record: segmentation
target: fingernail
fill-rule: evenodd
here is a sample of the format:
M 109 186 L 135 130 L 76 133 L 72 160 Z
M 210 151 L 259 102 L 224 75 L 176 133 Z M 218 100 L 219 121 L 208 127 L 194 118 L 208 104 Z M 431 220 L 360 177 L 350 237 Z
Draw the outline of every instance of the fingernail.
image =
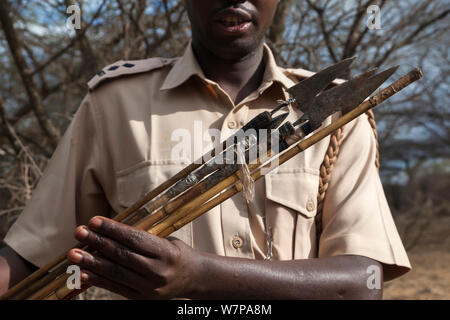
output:
M 81 263 L 81 262 L 83 259 L 83 255 L 76 251 L 74 252 L 73 252 L 71 256 L 71 260 L 76 263 Z
M 89 223 L 89 226 L 94 229 L 99 229 L 102 223 L 102 220 L 100 218 L 94 217 L 96 218 L 92 218 Z
M 85 228 L 87 227 L 81 227 L 80 229 L 79 227 L 78 234 L 79 238 L 84 239 L 88 237 L 89 233 L 89 231 Z
M 89 279 L 89 277 L 87 273 L 83 272 L 81 274 L 81 280 L 85 282 L 87 282 Z

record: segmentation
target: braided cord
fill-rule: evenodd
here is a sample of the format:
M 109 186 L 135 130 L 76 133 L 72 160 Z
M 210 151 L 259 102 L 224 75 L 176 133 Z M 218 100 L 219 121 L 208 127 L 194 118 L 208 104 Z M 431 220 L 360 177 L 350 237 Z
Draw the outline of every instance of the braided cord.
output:
M 315 219 L 317 239 L 319 239 L 322 232 L 322 217 L 324 201 L 329 185 L 333 168 L 339 154 L 340 147 L 343 139 L 343 128 L 340 128 L 333 133 L 330 138 L 330 143 L 325 154 L 325 156 L 320 168 L 319 189 L 317 199 L 317 213 Z
M 378 135 L 376 122 L 374 113 L 372 109 L 368 110 L 366 113 L 367 117 L 368 115 L 368 120 L 371 127 L 373 131 L 375 137 L 376 143 L 376 157 L 375 164 L 378 170 L 380 169 L 380 163 L 379 146 Z
M 331 178 L 332 171 L 335 163 L 339 155 L 340 148 L 343 140 L 343 128 L 340 128 L 333 133 L 330 138 L 330 143 L 326 152 L 322 163 L 320 169 L 319 187 L 317 199 L 317 213 L 315 217 L 316 233 L 316 242 L 317 257 L 318 255 L 320 237 L 322 233 L 322 219 L 324 202 Z M 376 157 L 375 164 L 378 170 L 380 169 L 379 151 L 378 134 L 374 114 L 372 110 L 366 112 L 368 119 L 376 140 Z

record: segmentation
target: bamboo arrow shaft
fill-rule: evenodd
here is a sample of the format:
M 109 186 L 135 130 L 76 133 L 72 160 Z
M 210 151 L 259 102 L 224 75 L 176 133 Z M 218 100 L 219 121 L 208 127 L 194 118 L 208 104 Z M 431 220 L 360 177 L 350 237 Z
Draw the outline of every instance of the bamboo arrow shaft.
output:
M 356 118 L 360 115 L 384 101 L 410 84 L 422 77 L 422 73 L 419 69 L 415 69 L 362 104 L 328 126 L 320 130 L 309 138 L 299 142 L 292 148 L 288 150 L 271 161 L 272 165 L 276 160 L 280 165 L 316 143 L 339 128 Z M 162 236 L 180 228 L 211 209 L 213 207 L 234 195 L 242 189 L 242 185 L 239 181 L 235 186 L 216 196 L 214 196 L 226 189 L 239 180 L 239 174 L 236 174 L 224 180 L 211 189 L 216 193 L 210 192 L 201 195 L 189 203 L 181 207 L 176 213 L 180 212 L 177 216 L 165 222 L 158 227 L 159 223 L 149 231 Z M 137 210 L 149 201 L 194 170 L 201 166 L 200 164 L 192 164 L 181 171 L 171 179 L 165 182 L 123 213 L 117 216 L 115 220 L 123 220 L 129 213 Z M 30 298 L 34 299 L 51 298 L 59 298 L 63 295 L 73 294 L 73 290 L 67 289 L 63 280 L 66 276 L 63 275 L 34 294 Z M 34 281 L 47 272 L 58 263 L 62 262 L 64 258 L 59 257 L 52 266 L 32 277 L 27 278 L 29 283 Z M 261 178 L 261 167 L 251 174 L 255 180 Z M 252 165 L 251 170 L 256 169 Z M 200 206 L 196 204 L 200 202 Z
M 423 75 L 420 69 L 416 68 L 395 82 L 390 86 L 382 90 L 373 97 L 366 101 L 356 108 L 347 113 L 331 124 L 326 127 L 321 129 L 310 137 L 297 143 L 291 148 L 282 154 L 275 157 L 269 164 L 264 166 L 265 169 L 273 168 L 273 164 L 277 163 L 281 165 L 299 153 L 307 149 L 330 134 L 384 101 L 400 91 L 412 83 L 420 79 Z M 170 221 L 168 226 L 165 224 L 157 228 L 154 227 L 148 231 L 161 236 L 167 236 L 174 231 L 191 222 L 217 205 L 228 199 L 243 189 L 240 182 L 233 187 L 208 202 L 196 208 L 188 207 L 193 210 L 190 211 L 186 209 L 182 211 L 183 215 L 178 215 L 178 220 L 174 222 Z M 259 180 L 262 176 L 262 168 L 258 168 L 252 175 L 253 180 Z M 72 290 L 62 288 L 68 295 L 72 293 Z M 239 180 L 239 176 L 231 176 L 230 182 L 233 179 Z M 226 188 L 220 189 L 217 184 L 216 191 L 219 192 Z M 218 185 L 225 184 L 223 181 Z
M 398 80 L 390 86 L 382 90 L 377 94 L 354 109 L 344 115 L 337 120 L 326 127 L 321 129 L 310 137 L 297 143 L 296 146 L 288 150 L 284 153 L 275 157 L 270 163 L 264 166 L 265 169 L 273 168 L 277 165 L 281 165 L 301 152 L 307 149 L 335 131 L 381 103 L 414 82 L 420 79 L 423 75 L 421 70 L 417 68 L 413 70 L 403 77 Z M 160 237 L 165 237 L 176 231 L 197 218 L 217 205 L 223 202 L 242 190 L 242 183 L 238 182 L 236 185 L 198 208 L 189 213 L 180 216 L 178 220 L 162 229 L 161 227 L 157 230 Z M 256 181 L 262 177 L 262 168 L 260 168 L 252 174 L 252 178 Z M 153 233 L 153 228 L 147 231 Z

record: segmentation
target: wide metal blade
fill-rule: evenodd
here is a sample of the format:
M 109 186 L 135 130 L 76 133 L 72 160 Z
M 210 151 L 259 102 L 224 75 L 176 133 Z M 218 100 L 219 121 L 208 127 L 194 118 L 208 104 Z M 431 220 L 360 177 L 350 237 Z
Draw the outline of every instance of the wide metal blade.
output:
M 322 91 L 329 86 L 332 82 L 334 80 L 345 73 L 356 59 L 356 57 L 348 58 L 338 63 L 324 69 L 318 72 L 304 80 L 300 82 L 287 90 L 291 96 L 293 96 L 300 105 L 307 103 L 312 100 Z
M 298 124 L 308 120 L 310 121 L 309 127 L 313 123 L 315 124 L 323 118 L 324 119 L 336 111 L 333 111 L 343 103 L 344 99 L 347 99 L 357 87 L 363 83 L 372 76 L 374 75 L 377 69 L 376 68 L 364 73 L 356 76 L 348 81 L 328 90 L 302 106 L 299 109 L 305 113 L 294 124 Z
M 293 124 L 297 125 L 309 120 L 309 131 L 313 131 L 320 127 L 321 123 L 328 117 L 336 112 L 340 111 L 347 112 L 357 107 L 386 80 L 396 71 L 398 67 L 394 67 L 375 75 L 376 69 L 374 69 L 355 77 L 348 81 L 338 86 L 324 92 L 316 97 L 309 104 L 301 106 L 304 115 Z
M 356 76 L 348 81 L 345 82 L 340 85 L 333 88 L 327 90 L 327 95 L 321 95 L 306 103 L 301 105 L 298 107 L 304 114 L 301 119 L 306 120 L 310 119 L 309 115 L 314 112 L 317 107 L 317 103 L 326 99 L 330 99 L 330 103 L 336 104 L 337 103 L 336 99 L 344 98 L 348 95 L 352 93 L 358 85 L 359 85 L 365 80 L 369 78 L 374 75 L 377 69 L 375 68 Z
M 355 91 L 352 94 L 350 99 L 342 104 L 339 108 L 339 110 L 345 113 L 350 111 L 358 106 L 370 95 L 395 73 L 400 66 L 395 66 L 390 68 L 371 77 L 361 86 L 357 87 Z

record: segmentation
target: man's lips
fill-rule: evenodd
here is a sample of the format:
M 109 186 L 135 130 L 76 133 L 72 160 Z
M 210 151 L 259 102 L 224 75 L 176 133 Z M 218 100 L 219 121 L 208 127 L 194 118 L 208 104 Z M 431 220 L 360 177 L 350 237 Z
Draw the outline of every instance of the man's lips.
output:
M 235 35 L 233 36 L 241 35 L 245 34 L 250 28 L 252 24 L 251 22 L 245 22 L 234 24 L 235 23 L 230 24 L 224 23 L 226 22 L 221 22 L 219 21 L 216 25 L 218 26 L 217 30 L 221 33 L 227 35 Z
M 247 21 L 238 19 L 235 17 L 229 17 L 229 18 L 222 20 L 217 20 L 217 22 L 222 24 L 227 27 L 239 26 L 240 25 L 245 23 L 249 23 L 252 21 Z
M 236 35 L 243 34 L 248 31 L 252 24 L 252 16 L 244 10 L 231 8 L 226 9 L 221 11 L 214 17 L 215 26 L 216 25 L 219 32 L 231 35 Z
M 214 16 L 214 20 L 217 21 L 226 21 L 231 23 L 232 22 L 248 22 L 252 20 L 252 15 L 246 11 L 238 8 L 227 8 L 220 11 Z

